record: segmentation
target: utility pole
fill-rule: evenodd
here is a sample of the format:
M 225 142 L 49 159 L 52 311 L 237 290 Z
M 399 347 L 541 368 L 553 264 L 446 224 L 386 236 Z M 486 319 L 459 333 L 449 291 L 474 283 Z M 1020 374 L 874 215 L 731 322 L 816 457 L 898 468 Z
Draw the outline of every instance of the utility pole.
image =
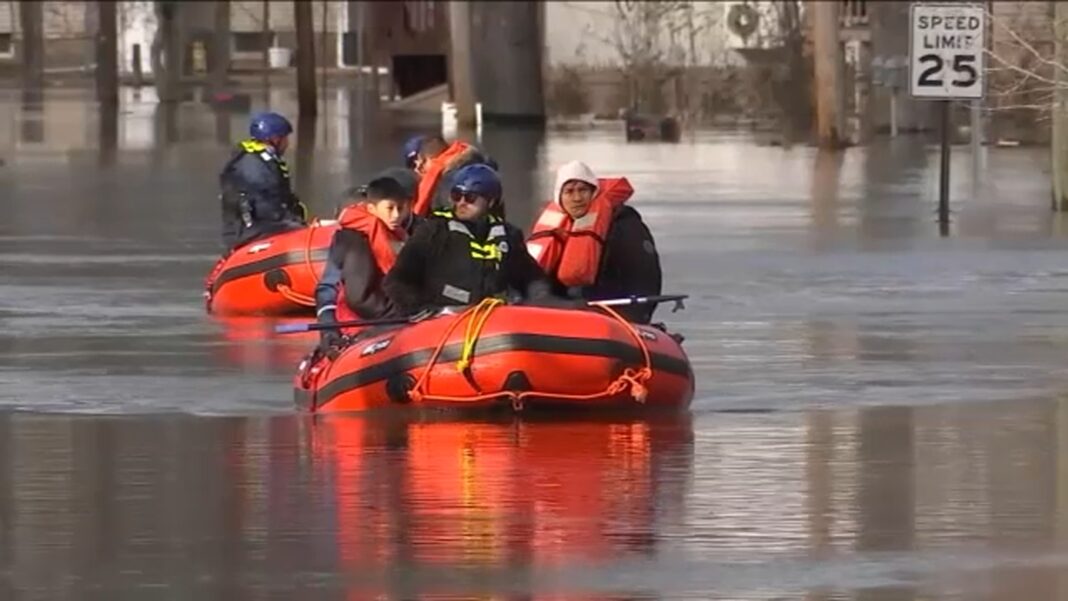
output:
M 450 42 L 450 92 L 456 108 L 457 127 L 463 129 L 470 129 L 476 125 L 476 94 L 474 80 L 471 35 L 471 15 L 472 3 L 467 1 L 453 1 L 448 3 Z
M 297 43 L 297 79 L 299 114 L 303 116 L 317 116 L 317 98 L 315 66 L 314 28 L 312 8 L 312 3 L 307 0 L 294 0 L 294 9 Z
M 98 14 L 98 30 L 96 40 L 96 86 L 97 98 L 102 104 L 117 105 L 118 101 L 117 26 L 117 8 L 115 0 L 101 0 L 96 3 Z
M 839 27 L 838 2 L 812 2 L 813 31 L 817 129 L 819 147 L 825 148 L 836 148 L 841 144 L 843 137 L 842 116 L 843 111 L 842 70 L 842 49 L 839 37 Z
M 1068 80 L 1063 69 L 1054 69 L 1056 76 L 1056 87 L 1053 107 L 1051 157 L 1053 193 L 1053 210 L 1058 211 L 1068 210 L 1068 88 Z M 1054 15 L 1055 61 L 1060 65 L 1068 64 L 1068 2 L 1054 2 Z
M 44 83 L 43 73 L 44 53 L 43 26 L 43 2 L 20 2 L 18 7 L 20 18 L 20 26 L 22 34 L 21 56 L 22 68 L 22 84 L 25 91 L 32 93 L 39 93 Z

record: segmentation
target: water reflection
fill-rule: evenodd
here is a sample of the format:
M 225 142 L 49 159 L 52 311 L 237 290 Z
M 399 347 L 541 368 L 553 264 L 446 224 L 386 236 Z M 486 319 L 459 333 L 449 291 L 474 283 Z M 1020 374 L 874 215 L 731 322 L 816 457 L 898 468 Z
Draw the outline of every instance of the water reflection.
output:
M 100 594 L 164 584 L 178 585 L 181 590 L 246 595 L 254 588 L 278 594 L 294 584 L 317 581 L 318 599 L 363 598 L 384 592 L 391 598 L 435 598 L 435 594 L 513 593 L 499 599 L 556 599 L 535 576 L 541 568 L 610 564 L 655 553 L 659 500 L 677 496 L 692 467 L 691 426 L 688 420 L 664 422 L 402 422 L 340 417 L 315 422 L 296 419 L 73 419 L 20 417 L 0 415 L 0 432 L 10 432 L 10 452 L 2 456 L 0 515 L 12 534 L 0 540 L 0 557 L 10 558 L 14 590 L 33 596 Z M 566 596 L 570 598 L 610 599 L 614 595 Z
M 115 165 L 119 136 L 119 104 L 115 102 L 101 102 L 100 107 L 98 148 L 99 152 L 99 164 L 103 169 Z
M 301 360 L 318 342 L 318 332 L 279 335 L 275 333 L 275 327 L 282 324 L 297 323 L 306 323 L 309 318 L 289 318 L 269 319 L 257 317 L 220 317 L 213 317 L 213 321 L 222 331 L 222 343 L 216 346 L 215 358 L 221 364 L 248 372 L 293 374 Z
M 11 598 L 79 597 L 90 592 L 104 598 L 135 587 L 167 586 L 210 598 L 275 598 L 301 587 L 308 599 L 435 598 L 489 595 L 507 599 L 736 598 L 883 599 L 1058 599 L 1068 570 L 1064 556 L 1062 445 L 1067 400 L 965 406 L 899 407 L 754 415 L 707 414 L 698 420 L 496 421 L 405 420 L 336 416 L 316 420 L 291 417 L 194 419 L 185 417 L 71 418 L 2 414 L 0 425 L 0 569 L 10 569 Z
M 159 102 L 155 104 L 154 119 L 154 139 L 156 148 L 167 147 L 175 144 L 180 141 L 179 132 L 179 104 L 175 102 Z

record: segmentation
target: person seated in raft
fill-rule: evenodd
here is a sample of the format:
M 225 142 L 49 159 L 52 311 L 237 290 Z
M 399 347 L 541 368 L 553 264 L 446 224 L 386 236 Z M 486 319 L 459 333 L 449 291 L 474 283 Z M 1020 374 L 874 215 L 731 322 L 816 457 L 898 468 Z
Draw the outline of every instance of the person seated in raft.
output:
M 475 164 L 461 168 L 453 177 L 450 192 L 452 208 L 437 211 L 416 229 L 402 249 L 392 270 L 386 276 L 382 286 L 386 293 L 404 314 L 411 315 L 445 306 L 477 304 L 485 298 L 506 296 L 510 292 L 517 292 L 529 302 L 544 306 L 571 307 L 577 304 L 551 295 L 551 283 L 523 247 L 523 232 L 500 217 L 502 206 L 502 185 L 496 172 L 487 165 Z
M 253 115 L 250 122 L 250 138 L 240 142 L 220 173 L 220 180 L 223 227 L 222 236 L 225 247 L 230 250 L 261 237 L 303 227 L 306 223 L 308 215 L 307 209 L 291 190 L 289 169 L 282 157 L 287 149 L 292 127 L 286 118 L 276 113 L 267 112 Z
M 419 184 L 413 214 L 425 217 L 435 210 L 450 208 L 450 202 L 448 195 L 451 176 L 464 167 L 473 164 L 487 164 L 493 162 L 475 147 L 461 141 L 447 143 L 441 135 L 433 134 L 410 138 L 404 145 L 404 157 L 407 165 L 419 175 Z
M 339 230 L 332 239 L 323 272 L 315 292 L 318 323 L 335 323 L 339 321 L 383 319 L 397 315 L 397 308 L 382 290 L 382 279 L 394 265 L 399 249 L 407 238 L 413 189 L 405 186 L 403 170 L 388 170 L 373 178 L 367 185 L 349 190 L 347 194 L 350 203 L 338 214 Z M 338 329 L 321 330 L 320 348 L 325 352 L 339 345 L 342 337 Z
M 626 178 L 598 178 L 589 166 L 579 161 L 572 161 L 559 168 L 556 177 L 554 196 L 535 224 L 527 243 L 528 252 L 554 281 L 554 291 L 558 294 L 590 300 L 661 294 L 662 270 L 654 239 L 637 210 L 625 204 L 634 192 Z M 656 304 L 622 306 L 617 311 L 634 323 L 649 324 Z

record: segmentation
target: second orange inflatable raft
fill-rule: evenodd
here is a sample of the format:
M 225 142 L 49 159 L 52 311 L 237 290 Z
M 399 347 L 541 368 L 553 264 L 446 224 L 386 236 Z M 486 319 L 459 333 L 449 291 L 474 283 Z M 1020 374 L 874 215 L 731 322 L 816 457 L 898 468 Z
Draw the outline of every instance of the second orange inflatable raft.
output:
M 205 284 L 206 308 L 211 313 L 221 315 L 289 315 L 314 314 L 314 290 L 322 272 L 332 238 L 339 226 L 336 221 L 316 220 L 306 227 L 265 237 L 241 246 L 219 260 Z
M 315 361 L 305 360 L 294 380 L 297 407 L 312 412 L 360 411 L 400 406 L 435 408 L 487 408 L 503 405 L 517 411 L 537 407 L 686 408 L 694 394 L 694 373 L 677 338 L 656 327 L 631 325 L 609 308 L 581 310 L 504 305 L 493 299 L 476 306 L 406 325 L 365 330 L 333 359 L 322 357 Z

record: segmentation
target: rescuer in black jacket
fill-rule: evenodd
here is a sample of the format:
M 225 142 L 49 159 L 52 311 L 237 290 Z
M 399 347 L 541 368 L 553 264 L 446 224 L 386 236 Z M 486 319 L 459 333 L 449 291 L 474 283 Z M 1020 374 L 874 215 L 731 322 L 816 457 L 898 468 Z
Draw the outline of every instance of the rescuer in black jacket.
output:
M 452 209 L 436 212 L 415 230 L 400 252 L 394 265 L 383 282 L 385 292 L 405 315 L 444 306 L 476 304 L 487 297 L 519 296 L 535 303 L 550 306 L 572 306 L 576 304 L 552 297 L 550 281 L 526 251 L 522 231 L 500 218 L 502 187 L 496 172 L 485 164 L 474 164 L 461 169 L 453 176 L 451 191 Z
M 288 166 L 282 157 L 288 146 L 288 137 L 292 132 L 292 126 L 284 117 L 276 113 L 261 113 L 253 116 L 250 123 L 250 138 L 239 143 L 220 174 L 220 179 L 223 227 L 222 236 L 225 248 L 232 249 L 264 236 L 302 227 L 307 221 L 307 209 L 292 192 Z

